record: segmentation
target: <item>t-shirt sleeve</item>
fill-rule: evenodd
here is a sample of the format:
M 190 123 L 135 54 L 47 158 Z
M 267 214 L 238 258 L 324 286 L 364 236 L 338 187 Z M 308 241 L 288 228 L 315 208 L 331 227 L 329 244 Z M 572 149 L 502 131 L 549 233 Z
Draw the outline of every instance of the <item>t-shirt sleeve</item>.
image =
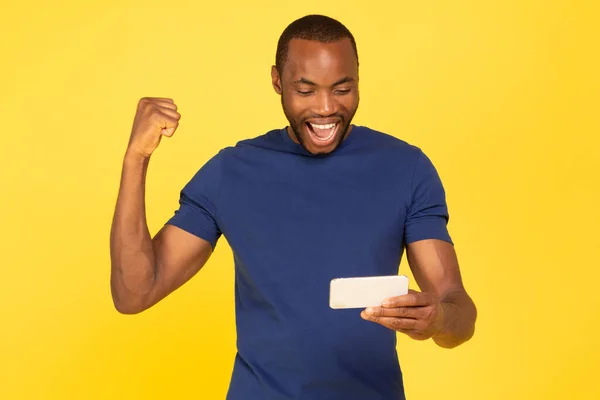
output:
M 166 223 L 178 227 L 209 242 L 214 249 L 222 233 L 218 221 L 218 201 L 219 187 L 221 182 L 220 153 L 205 163 L 186 185 L 181 189 L 179 200 L 179 207 L 174 214 Z
M 407 214 L 404 236 L 406 244 L 425 239 L 438 239 L 453 243 L 447 227 L 449 220 L 449 215 L 444 188 L 438 173 L 431 161 L 421 150 L 419 150 L 411 186 L 411 199 Z

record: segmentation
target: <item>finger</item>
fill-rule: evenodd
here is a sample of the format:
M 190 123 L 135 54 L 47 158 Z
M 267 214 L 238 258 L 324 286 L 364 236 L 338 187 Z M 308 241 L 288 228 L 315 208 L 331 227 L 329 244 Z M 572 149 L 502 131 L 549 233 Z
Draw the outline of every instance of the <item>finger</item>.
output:
M 178 118 L 172 115 L 170 115 L 166 112 L 172 112 L 172 110 L 161 110 L 153 113 L 153 117 L 156 122 L 163 128 L 171 127 L 173 126 L 177 126 L 178 124 Z
M 414 291 L 410 291 L 409 293 L 405 295 L 392 297 L 387 299 L 383 301 L 382 306 L 386 308 L 412 307 L 426 306 L 432 304 L 431 298 L 428 294 Z
M 397 332 L 402 333 L 412 338 L 413 339 L 422 341 L 428 339 L 428 337 L 420 332 L 416 330 L 400 329 L 396 329 Z
M 386 317 L 368 316 L 364 311 L 360 314 L 364 319 L 376 323 L 394 330 L 415 330 L 418 325 L 418 321 L 415 319 L 406 318 Z
M 161 129 L 161 134 L 168 136 L 172 136 L 179 124 L 177 120 L 161 112 L 157 112 L 154 116 L 155 119 Z
M 157 101 L 153 103 L 161 108 L 165 108 L 177 111 L 177 105 L 171 102 L 163 101 Z
M 422 317 L 425 313 L 423 307 L 402 307 L 394 308 L 374 307 L 370 307 L 365 309 L 365 313 L 370 316 L 381 317 L 389 317 L 412 318 L 417 319 Z
M 162 102 L 174 103 L 173 99 L 169 98 L 159 97 L 144 97 L 142 100 L 153 102 L 163 101 Z
M 174 133 L 176 129 L 176 127 L 172 127 L 170 128 L 166 128 L 161 130 L 161 134 L 164 136 L 171 137 Z
M 158 107 L 157 110 L 159 112 L 170 117 L 170 118 L 174 119 L 178 121 L 181 117 L 180 113 L 172 109 L 168 108 L 166 108 Z

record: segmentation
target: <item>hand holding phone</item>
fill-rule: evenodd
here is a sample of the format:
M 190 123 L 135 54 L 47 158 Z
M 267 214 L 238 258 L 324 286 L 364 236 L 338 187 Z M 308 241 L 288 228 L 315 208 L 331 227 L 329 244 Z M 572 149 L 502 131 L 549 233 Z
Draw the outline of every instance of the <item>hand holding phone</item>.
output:
M 375 307 L 380 306 L 383 301 L 388 298 L 404 295 L 408 293 L 408 277 L 404 275 L 394 275 L 390 276 L 381 276 L 336 278 L 330 281 L 330 307 L 333 309 L 341 309 Z

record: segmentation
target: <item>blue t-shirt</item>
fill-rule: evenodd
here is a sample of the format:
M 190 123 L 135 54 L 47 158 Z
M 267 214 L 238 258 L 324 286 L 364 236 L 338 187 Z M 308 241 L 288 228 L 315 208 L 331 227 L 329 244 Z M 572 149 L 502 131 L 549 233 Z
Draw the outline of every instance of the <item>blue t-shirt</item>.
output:
M 420 149 L 390 135 L 362 126 L 353 125 L 352 131 L 335 152 L 327 156 L 313 155 L 291 140 L 284 127 L 224 149 L 203 165 L 181 192 L 179 208 L 168 222 L 216 245 L 221 235 L 225 236 L 233 252 L 235 267 L 235 295 L 237 348 L 227 400 L 283 400 L 294 399 L 395 400 L 404 399 L 403 377 L 396 350 L 396 332 L 360 317 L 361 309 L 335 310 L 329 307 L 329 285 L 333 278 L 398 274 L 405 244 L 415 241 L 433 238 L 452 242 L 447 229 L 448 215 L 444 189 L 434 166 Z

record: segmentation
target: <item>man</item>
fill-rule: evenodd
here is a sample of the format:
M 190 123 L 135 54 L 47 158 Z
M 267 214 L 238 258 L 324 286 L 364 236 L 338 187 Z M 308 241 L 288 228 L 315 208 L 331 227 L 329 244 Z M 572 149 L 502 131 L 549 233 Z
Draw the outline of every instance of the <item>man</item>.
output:
M 404 399 L 404 384 L 396 350 L 397 331 L 417 340 L 431 339 L 441 347 L 452 348 L 472 338 L 477 310 L 463 286 L 454 247 L 447 230 L 448 215 L 444 189 L 433 165 L 421 150 L 390 135 L 351 122 L 359 104 L 357 48 L 353 36 L 340 22 L 324 16 L 310 15 L 290 23 L 281 36 L 271 74 L 274 90 L 279 94 L 289 125 L 224 149 L 203 165 L 180 193 L 180 207 L 155 237 L 151 237 L 145 220 L 144 187 L 148 163 L 161 138 L 174 135 L 180 116 L 172 99 L 146 98 L 140 101 L 123 164 L 122 177 L 111 234 L 111 287 L 115 306 L 120 313 L 133 314 L 148 309 L 194 276 L 209 258 L 222 234 L 226 236 L 234 254 L 238 350 L 227 398 L 232 400 L 285 399 Z M 414 291 L 368 310 L 334 310 L 328 307 L 328 289 L 332 278 L 397 274 L 404 250 L 421 292 Z

